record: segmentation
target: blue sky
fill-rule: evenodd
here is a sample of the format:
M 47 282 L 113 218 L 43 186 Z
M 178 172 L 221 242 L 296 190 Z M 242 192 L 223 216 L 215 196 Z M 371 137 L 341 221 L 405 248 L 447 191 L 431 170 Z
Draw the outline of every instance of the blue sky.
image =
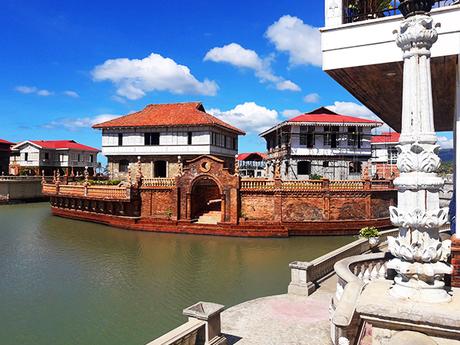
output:
M 335 105 L 337 110 L 353 115 L 368 117 L 373 116 L 346 91 L 321 70 L 317 28 L 323 26 L 324 1 L 220 1 L 135 1 L 123 2 L 101 0 L 95 1 L 41 1 L 1 0 L 0 7 L 1 48 L 0 61 L 0 103 L 2 128 L 0 137 L 13 141 L 32 139 L 72 139 L 100 148 L 100 133 L 89 128 L 92 122 L 138 110 L 151 103 L 167 103 L 199 100 L 212 113 L 248 131 L 248 135 L 240 140 L 240 151 L 264 150 L 264 143 L 256 134 L 262 129 L 297 113 L 311 110 L 322 105 Z M 444 133 L 445 145 L 449 145 L 452 133 Z

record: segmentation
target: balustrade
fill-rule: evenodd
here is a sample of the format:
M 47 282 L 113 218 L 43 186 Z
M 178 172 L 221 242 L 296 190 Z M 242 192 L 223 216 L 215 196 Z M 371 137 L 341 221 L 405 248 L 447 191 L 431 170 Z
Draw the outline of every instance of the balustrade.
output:
M 174 178 L 144 178 L 142 184 L 143 186 L 148 187 L 175 187 L 176 183 Z
M 241 190 L 273 190 L 275 186 L 275 184 L 274 180 L 258 179 L 256 178 L 252 179 L 246 178 L 241 180 Z
M 43 194 L 53 196 L 63 196 L 76 197 L 89 198 L 111 200 L 130 200 L 130 188 L 121 187 L 113 186 L 96 186 L 74 185 L 60 185 L 45 183 L 42 187 Z

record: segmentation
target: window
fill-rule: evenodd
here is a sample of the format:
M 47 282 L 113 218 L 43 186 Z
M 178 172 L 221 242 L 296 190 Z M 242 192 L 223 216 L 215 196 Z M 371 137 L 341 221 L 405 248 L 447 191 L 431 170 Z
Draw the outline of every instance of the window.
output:
M 192 145 L 193 132 L 192 134 L 192 132 L 188 132 L 187 135 L 187 143 L 188 145 Z
M 362 169 L 362 162 L 358 161 L 353 161 L 349 163 L 349 173 L 352 174 L 357 173 L 361 173 Z
M 297 165 L 297 174 L 300 175 L 307 175 L 311 174 L 311 162 L 309 161 L 299 161 Z
M 166 161 L 160 160 L 154 162 L 154 177 L 157 178 L 163 178 L 167 177 L 167 165 Z
M 359 148 L 361 148 L 363 134 L 362 136 L 362 128 L 360 127 L 348 127 L 348 146 L 356 146 Z
M 308 149 L 309 148 L 313 148 L 315 144 L 315 138 L 314 133 L 315 127 L 311 126 L 307 126 L 309 127 L 301 127 L 300 130 L 300 145 L 306 145 Z
M 387 150 L 388 159 L 388 163 L 392 164 L 396 164 L 397 163 L 398 149 L 397 151 L 396 147 L 388 147 Z
M 24 155 L 24 161 L 28 161 L 29 159 L 29 157 L 28 152 L 25 152 Z
M 119 165 L 119 172 L 128 172 L 129 163 L 128 160 L 120 160 Z
M 123 133 L 118 133 L 118 146 L 123 146 Z
M 89 159 L 92 164 L 94 161 L 94 157 L 91 153 L 89 156 Z
M 145 146 L 158 146 L 160 143 L 160 133 L 155 133 L 144 133 L 144 142 Z
M 49 153 L 47 152 L 44 153 L 44 158 L 45 160 L 49 160 Z
M 79 163 L 81 159 L 81 155 L 79 153 L 77 156 L 77 160 Z
M 323 161 L 323 167 L 329 167 L 329 161 Z

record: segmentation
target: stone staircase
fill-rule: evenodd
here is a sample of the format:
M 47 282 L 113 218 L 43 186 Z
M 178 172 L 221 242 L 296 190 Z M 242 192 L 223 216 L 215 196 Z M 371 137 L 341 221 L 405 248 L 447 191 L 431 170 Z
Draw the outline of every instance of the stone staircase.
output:
M 216 224 L 221 221 L 221 211 L 210 211 L 206 213 L 205 213 L 200 216 L 196 222 L 196 224 Z

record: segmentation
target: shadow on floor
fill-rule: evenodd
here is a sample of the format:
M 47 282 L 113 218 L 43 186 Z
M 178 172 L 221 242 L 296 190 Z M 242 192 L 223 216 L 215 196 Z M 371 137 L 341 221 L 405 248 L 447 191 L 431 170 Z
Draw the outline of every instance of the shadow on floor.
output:
M 227 344 L 229 345 L 233 345 L 238 343 L 242 338 L 237 336 L 226 334 L 222 334 L 227 340 Z

